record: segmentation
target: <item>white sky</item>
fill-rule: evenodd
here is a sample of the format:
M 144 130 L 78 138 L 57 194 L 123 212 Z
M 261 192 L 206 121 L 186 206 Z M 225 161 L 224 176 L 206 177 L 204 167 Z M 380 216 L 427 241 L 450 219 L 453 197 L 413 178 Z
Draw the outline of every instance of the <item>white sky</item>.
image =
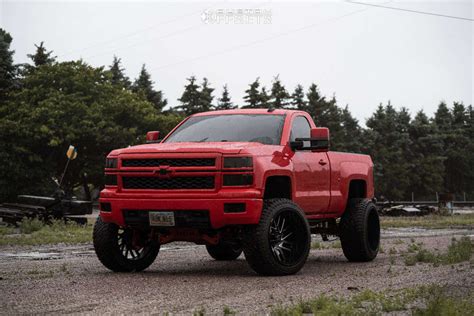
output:
M 114 54 L 121 58 L 128 76 L 135 79 L 142 64 L 145 63 L 157 88 L 163 91 L 170 105 L 177 105 L 188 76 L 207 77 L 215 89 L 215 96 L 220 96 L 222 86 L 227 83 L 234 102 L 241 105 L 244 91 L 257 76 L 270 89 L 273 76 L 278 75 L 291 93 L 298 82 L 306 88 L 314 81 L 329 98 L 334 92 L 340 106 L 348 104 L 351 111 L 363 124 L 380 102 L 386 103 L 389 99 L 397 107 L 406 106 L 413 114 L 422 108 L 431 116 L 441 99 L 450 104 L 454 101 L 463 101 L 467 106 L 473 102 L 473 44 L 474 22 L 371 7 L 340 1 L 279 2 L 275 1 L 234 2 L 162 1 L 131 2 L 115 1 L 96 2 L 88 1 L 0 1 L 0 26 L 12 34 L 16 63 L 28 62 L 26 54 L 34 51 L 33 44 L 44 41 L 47 48 L 54 51 L 60 61 L 82 58 L 93 66 L 110 65 Z M 373 1 L 370 3 L 474 19 L 473 1 Z M 270 9 L 271 24 L 256 23 L 241 25 L 233 23 L 205 24 L 201 17 L 205 9 Z

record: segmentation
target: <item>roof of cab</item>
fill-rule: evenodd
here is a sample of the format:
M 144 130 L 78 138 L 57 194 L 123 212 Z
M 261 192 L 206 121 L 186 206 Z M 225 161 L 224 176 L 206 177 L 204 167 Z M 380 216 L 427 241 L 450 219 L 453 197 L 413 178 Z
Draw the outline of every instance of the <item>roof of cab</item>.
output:
M 279 115 L 283 115 L 292 113 L 297 112 L 303 112 L 298 110 L 279 109 L 275 109 L 271 111 L 268 110 L 270 109 L 261 108 L 263 109 L 239 109 L 227 110 L 223 110 L 204 112 L 199 113 L 192 115 L 194 116 L 198 116 L 219 115 L 242 114 L 260 114 Z

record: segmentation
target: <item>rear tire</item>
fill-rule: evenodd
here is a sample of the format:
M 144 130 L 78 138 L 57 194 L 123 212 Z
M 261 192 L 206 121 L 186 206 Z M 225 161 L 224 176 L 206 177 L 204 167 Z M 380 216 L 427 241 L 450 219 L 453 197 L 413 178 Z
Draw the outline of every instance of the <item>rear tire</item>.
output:
M 206 249 L 210 256 L 216 260 L 221 261 L 231 261 L 237 259 L 241 255 L 242 251 L 242 247 L 238 243 L 234 242 L 227 242 L 223 241 L 225 242 L 220 242 L 216 245 L 206 245 Z
M 374 203 L 367 199 L 350 199 L 347 209 L 340 221 L 340 236 L 343 252 L 346 258 L 352 262 L 364 262 L 371 261 L 377 256 L 380 242 L 380 226 L 379 217 Z
M 105 222 L 99 217 L 95 224 L 93 234 L 93 240 L 94 248 L 98 258 L 103 265 L 114 272 L 123 272 L 142 271 L 151 265 L 157 257 L 160 247 L 159 243 L 150 237 L 150 232 L 134 230 L 130 228 L 122 228 L 115 224 Z
M 286 199 L 272 199 L 265 200 L 259 224 L 251 227 L 244 235 L 244 253 L 247 261 L 252 269 L 259 274 L 264 275 L 288 275 L 296 273 L 302 268 L 306 261 L 309 253 L 311 238 L 309 226 L 302 210 L 293 201 Z

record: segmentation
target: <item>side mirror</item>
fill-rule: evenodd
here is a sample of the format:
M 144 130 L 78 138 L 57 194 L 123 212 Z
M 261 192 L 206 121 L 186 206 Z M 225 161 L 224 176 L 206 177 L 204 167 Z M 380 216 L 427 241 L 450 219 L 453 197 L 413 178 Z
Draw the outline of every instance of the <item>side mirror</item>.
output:
M 311 138 L 298 138 L 293 141 L 289 142 L 289 145 L 293 151 L 302 150 L 310 150 L 314 152 L 325 152 L 329 150 L 329 128 L 315 128 L 311 129 Z M 305 143 L 307 145 L 309 142 L 309 146 L 305 147 Z
M 329 150 L 329 140 L 330 138 L 329 129 L 324 127 L 319 127 L 311 129 L 311 136 L 310 140 L 311 146 L 311 150 L 315 152 L 324 152 Z
M 160 142 L 159 137 L 159 131 L 148 131 L 146 135 L 146 143 L 156 143 Z

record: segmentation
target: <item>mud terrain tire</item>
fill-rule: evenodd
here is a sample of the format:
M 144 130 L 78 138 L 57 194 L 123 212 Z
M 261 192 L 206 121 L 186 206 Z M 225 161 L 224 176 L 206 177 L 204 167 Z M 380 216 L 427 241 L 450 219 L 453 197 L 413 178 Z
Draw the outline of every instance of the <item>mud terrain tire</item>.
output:
M 259 225 L 252 225 L 244 235 L 244 252 L 247 262 L 254 271 L 262 275 L 290 275 L 296 273 L 302 268 L 306 261 L 310 250 L 311 236 L 309 226 L 303 212 L 297 204 L 287 199 L 268 199 L 264 203 L 260 220 Z
M 375 205 L 371 200 L 365 199 L 351 199 L 348 204 L 346 211 L 342 217 L 340 223 L 340 236 L 343 253 L 348 260 L 352 262 L 363 262 L 372 261 L 377 255 L 379 249 L 380 239 L 380 226 L 379 217 Z
M 140 249 L 131 247 L 130 236 L 133 232 L 131 229 L 123 229 L 113 223 L 103 222 L 99 216 L 95 224 L 93 232 L 93 240 L 94 248 L 98 258 L 103 265 L 114 272 L 125 272 L 142 271 L 151 265 L 157 257 L 160 247 L 159 243 L 154 240 L 146 240 Z

